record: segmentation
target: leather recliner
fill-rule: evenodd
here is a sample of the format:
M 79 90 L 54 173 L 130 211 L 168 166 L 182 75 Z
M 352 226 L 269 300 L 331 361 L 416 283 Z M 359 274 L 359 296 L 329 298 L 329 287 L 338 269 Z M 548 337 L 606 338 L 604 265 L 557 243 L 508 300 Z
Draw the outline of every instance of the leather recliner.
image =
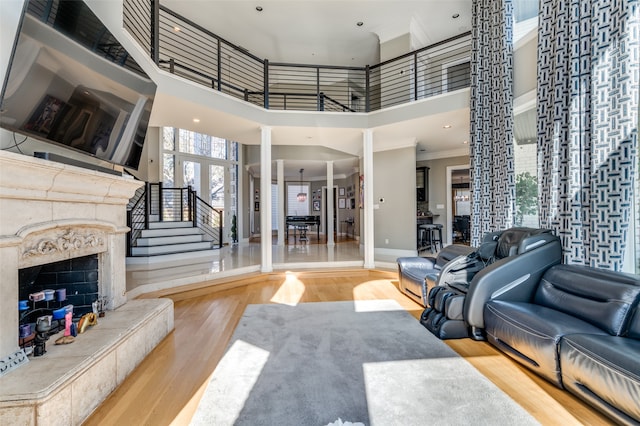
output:
M 443 266 L 456 258 L 467 255 L 476 249 L 463 245 L 451 245 L 444 248 L 438 253 L 437 257 L 401 257 L 397 259 L 399 282 L 399 290 L 412 299 L 423 306 L 427 306 L 427 299 L 428 291 L 434 284 Z
M 603 412 L 620 424 L 640 424 L 640 321 L 640 276 L 575 265 L 556 265 L 551 268 L 535 283 L 532 294 L 513 294 L 509 297 L 486 302 L 484 315 L 488 340 L 512 358 L 557 386 L 566 389 Z
M 532 291 L 532 287 L 547 269 L 561 262 L 562 253 L 560 241 L 550 230 L 533 228 L 516 227 L 499 232 L 486 234 L 484 241 L 484 252 L 470 255 L 480 259 L 486 265 L 472 274 L 462 274 L 459 269 L 464 270 L 470 262 L 465 259 L 457 259 L 443 267 L 436 284 L 430 291 L 428 297 L 429 307 L 421 315 L 421 323 L 434 334 L 442 339 L 471 337 L 477 340 L 485 340 L 483 312 L 484 304 L 489 300 Z M 495 241 L 492 247 L 490 241 Z

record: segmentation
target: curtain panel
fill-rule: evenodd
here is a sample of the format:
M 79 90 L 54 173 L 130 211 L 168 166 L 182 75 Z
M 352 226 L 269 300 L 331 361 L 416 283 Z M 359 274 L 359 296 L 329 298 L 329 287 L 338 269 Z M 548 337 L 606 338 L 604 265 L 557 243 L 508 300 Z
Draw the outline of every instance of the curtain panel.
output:
M 488 232 L 512 227 L 515 208 L 515 189 L 513 139 L 513 37 L 512 4 L 511 0 L 474 0 L 472 14 L 471 89 L 470 109 L 471 115 L 470 168 L 471 196 L 471 245 L 478 246 L 483 235 Z
M 554 229 L 562 241 L 564 262 L 615 270 L 622 270 L 625 247 L 632 244 L 629 226 L 632 216 L 637 155 L 639 40 L 638 0 L 541 0 L 538 42 L 538 79 L 537 102 L 539 201 L 541 227 Z

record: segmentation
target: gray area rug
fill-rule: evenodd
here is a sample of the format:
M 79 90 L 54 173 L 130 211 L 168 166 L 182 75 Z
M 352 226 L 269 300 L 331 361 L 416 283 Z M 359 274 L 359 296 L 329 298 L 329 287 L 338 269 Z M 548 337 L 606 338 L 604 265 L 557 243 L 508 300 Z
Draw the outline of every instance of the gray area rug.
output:
M 338 425 L 349 422 L 367 425 L 525 425 L 537 423 L 529 414 L 444 343 L 431 334 L 393 300 L 306 303 L 295 306 L 271 304 L 249 305 L 240 321 L 224 356 L 212 376 L 192 421 L 192 425 Z

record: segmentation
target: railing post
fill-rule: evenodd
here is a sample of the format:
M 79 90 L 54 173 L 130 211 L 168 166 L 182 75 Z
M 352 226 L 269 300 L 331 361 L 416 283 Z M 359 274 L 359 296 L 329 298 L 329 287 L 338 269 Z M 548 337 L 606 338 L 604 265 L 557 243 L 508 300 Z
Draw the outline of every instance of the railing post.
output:
M 171 74 L 174 74 L 175 72 L 175 62 L 174 58 L 170 58 L 169 63 L 169 70 Z
M 159 67 L 160 54 L 159 49 L 159 40 L 160 6 L 160 0 L 151 0 L 151 56 L 156 66 Z
M 127 213 L 127 225 L 129 228 L 126 239 L 126 250 L 127 256 L 131 257 L 132 253 L 131 246 L 132 248 L 132 242 L 131 240 L 133 236 L 133 225 L 132 210 L 127 210 L 126 215 Z
M 192 188 L 190 184 L 187 188 L 188 193 L 187 194 L 187 220 L 193 220 L 192 211 Z M 183 194 L 181 194 L 181 198 L 183 198 Z
M 219 233 L 218 241 L 219 243 L 219 248 L 222 247 L 223 241 L 223 213 L 221 212 L 219 212 L 219 227 L 218 225 Z
M 219 37 L 217 40 L 217 75 L 218 87 L 218 91 L 222 91 L 221 79 L 222 81 L 222 66 L 221 43 Z
M 163 183 L 159 181 L 158 186 L 158 207 L 159 221 L 163 221 L 163 207 L 164 203 L 163 197 L 164 199 L 163 190 Z
M 263 76 L 264 81 L 264 85 L 263 89 L 264 93 L 264 107 L 265 109 L 269 109 L 269 63 L 268 59 L 264 59 L 264 71 L 263 69 L 264 78 Z
M 151 186 L 149 182 L 145 182 L 145 210 L 144 214 L 145 218 L 145 228 L 143 228 L 149 230 L 149 218 L 151 206 Z
M 198 214 L 197 207 L 196 193 L 192 192 L 190 197 L 192 205 L 192 222 L 194 227 L 198 227 L 197 214 Z
M 316 67 L 316 83 L 317 105 L 317 110 L 319 111 L 323 111 L 324 109 L 324 97 L 323 93 L 320 92 L 320 69 Z
M 370 112 L 370 69 L 369 65 L 366 65 L 365 70 L 365 112 Z
M 413 61 L 414 77 L 413 75 L 414 83 L 413 81 L 414 87 L 414 100 L 418 100 L 418 74 L 417 53 L 414 53 L 413 57 Z
M 247 102 L 249 101 L 249 97 L 248 90 L 246 87 L 244 90 L 244 101 Z

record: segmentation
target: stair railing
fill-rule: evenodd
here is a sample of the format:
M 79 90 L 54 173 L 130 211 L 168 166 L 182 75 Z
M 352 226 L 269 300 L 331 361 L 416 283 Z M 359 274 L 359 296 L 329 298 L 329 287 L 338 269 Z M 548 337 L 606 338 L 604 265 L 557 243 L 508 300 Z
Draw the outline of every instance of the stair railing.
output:
M 191 218 L 193 222 L 193 226 L 201 229 L 209 240 L 213 243 L 217 242 L 218 246 L 221 247 L 223 226 L 223 216 L 221 211 L 214 208 L 198 196 L 196 191 L 195 193 L 189 185 L 189 197 L 192 201 L 188 204 L 191 206 Z
M 149 230 L 149 223 L 153 221 L 164 222 L 189 221 L 204 233 L 206 241 L 210 241 L 213 247 L 221 248 L 223 239 L 223 212 L 213 207 L 200 198 L 190 185 L 185 188 L 173 188 L 165 187 L 161 183 L 150 183 L 146 182 L 143 191 L 137 192 L 130 202 L 131 207 L 127 212 L 127 223 L 130 229 L 127 240 L 127 252 L 130 257 L 133 249 L 143 230 Z

